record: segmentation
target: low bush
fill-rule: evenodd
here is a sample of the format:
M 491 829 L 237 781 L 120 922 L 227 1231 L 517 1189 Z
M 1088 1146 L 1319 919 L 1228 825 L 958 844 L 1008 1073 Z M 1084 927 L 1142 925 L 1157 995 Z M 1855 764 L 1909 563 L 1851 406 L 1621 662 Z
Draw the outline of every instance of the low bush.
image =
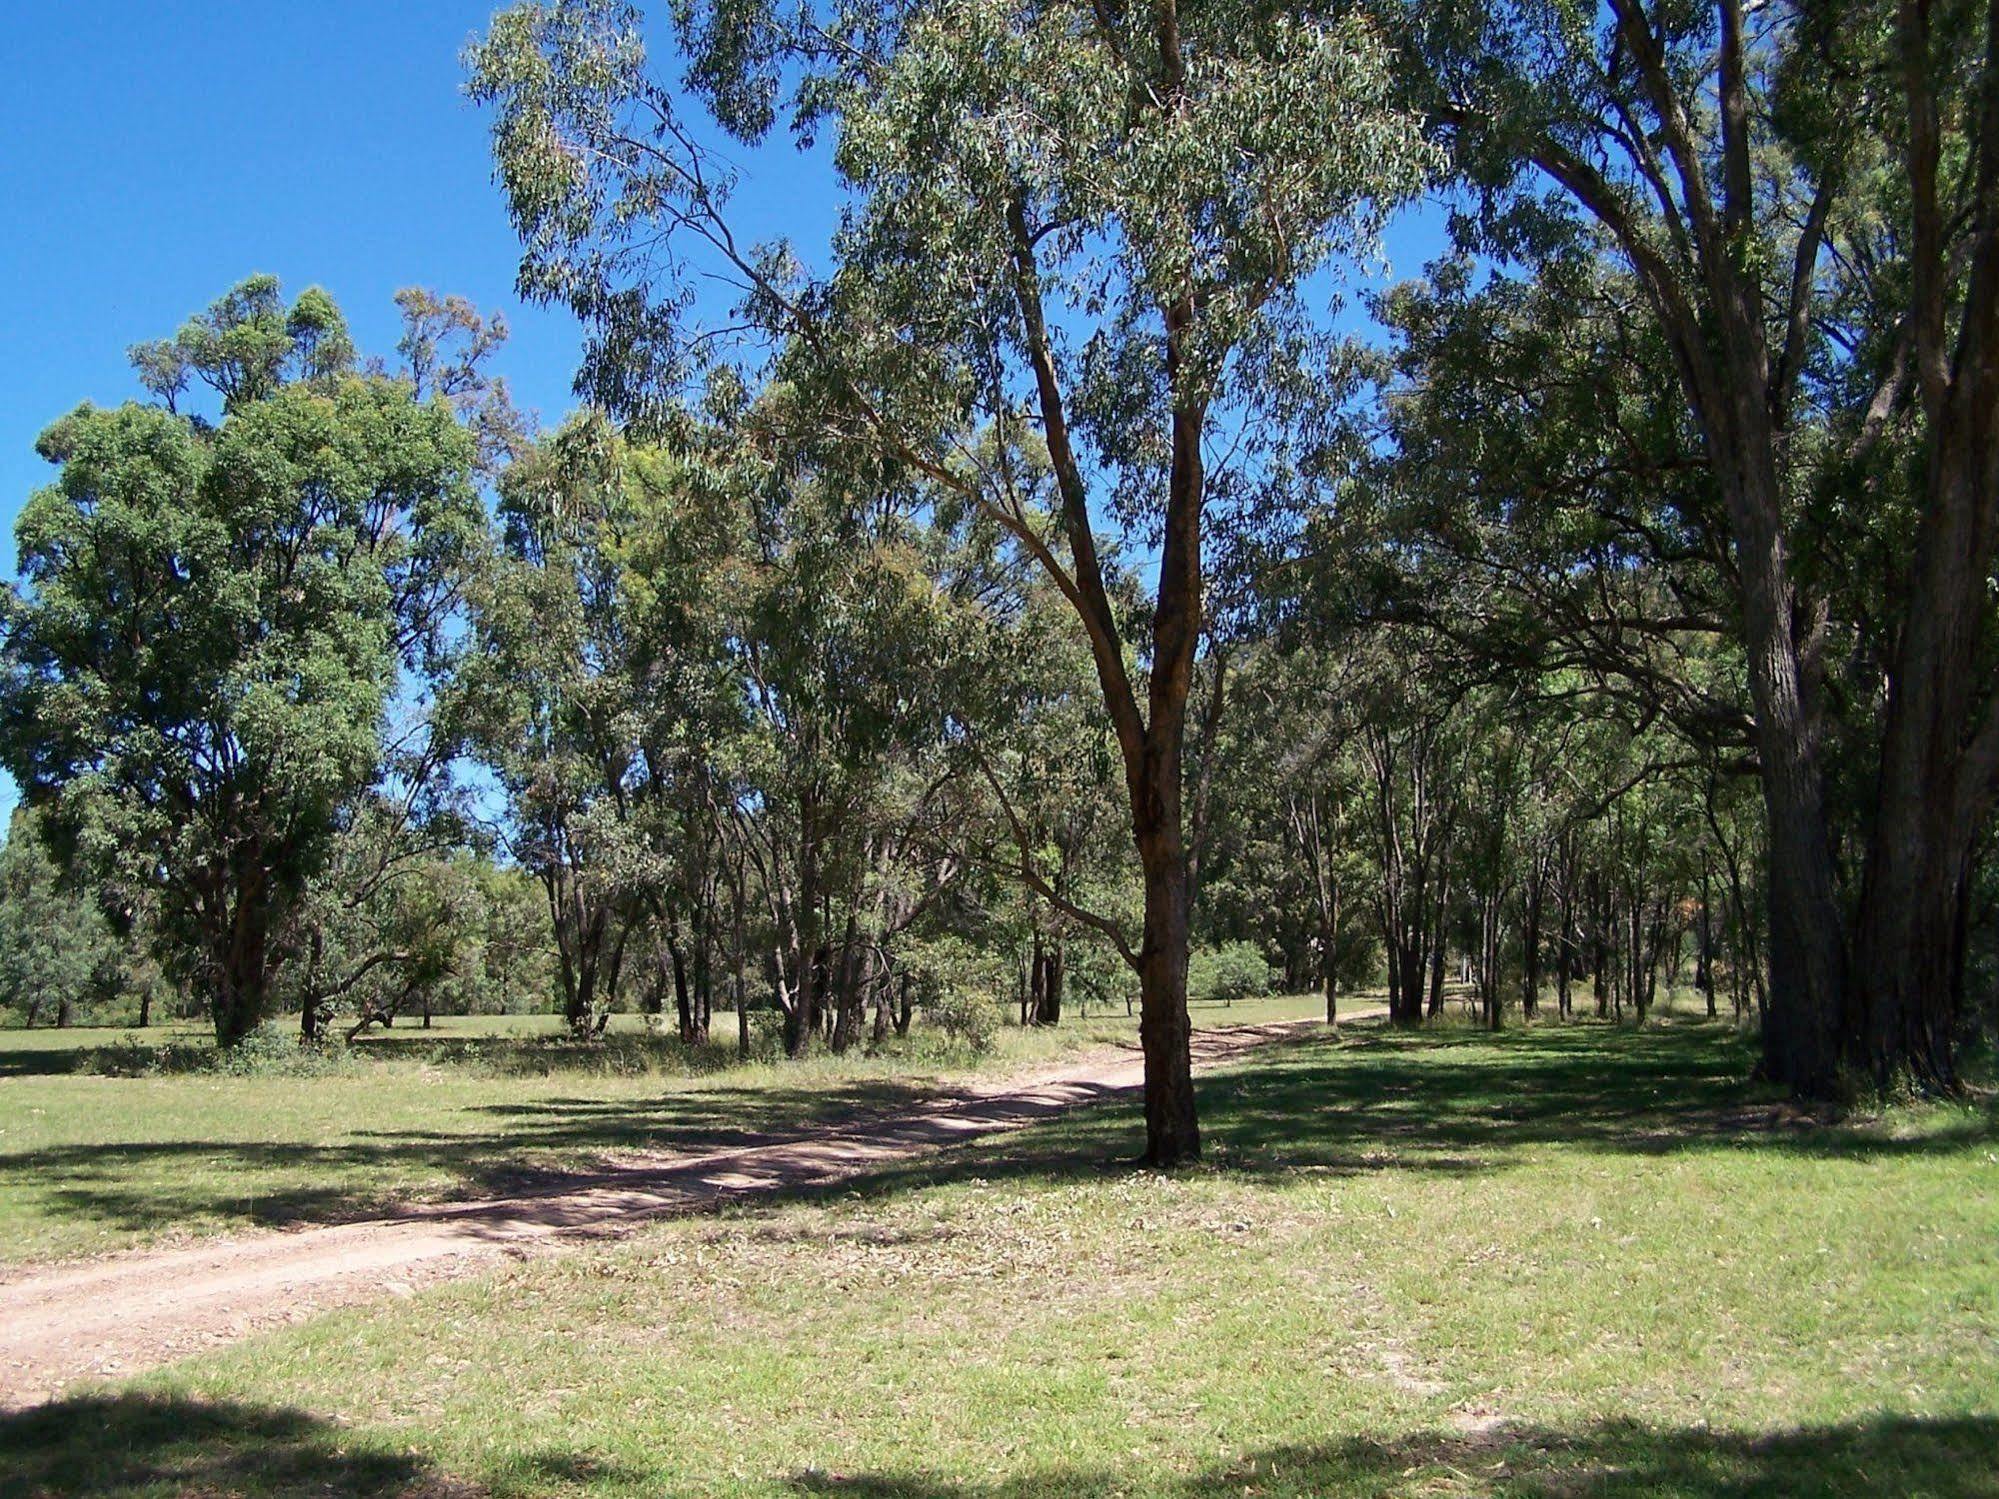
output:
M 1198 950 L 1190 956 L 1188 991 L 1190 1000 L 1230 1003 L 1236 1000 L 1264 996 L 1270 992 L 1270 967 L 1258 945 L 1248 942 L 1233 942 L 1211 949 Z

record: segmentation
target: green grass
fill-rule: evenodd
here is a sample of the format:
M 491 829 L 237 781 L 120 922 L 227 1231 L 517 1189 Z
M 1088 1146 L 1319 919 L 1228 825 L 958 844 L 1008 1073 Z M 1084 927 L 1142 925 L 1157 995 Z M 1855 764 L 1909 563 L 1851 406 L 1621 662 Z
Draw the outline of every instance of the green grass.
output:
M 144 1074 L 155 1054 L 200 1063 L 209 1043 L 194 1029 L 0 1031 L 0 1264 L 66 1258 L 241 1229 L 355 1217 L 406 1202 L 508 1191 L 549 1173 L 595 1170 L 639 1151 L 725 1147 L 769 1131 L 804 1127 L 859 1111 L 908 1106 L 967 1074 L 1016 1070 L 1089 1045 L 1135 1039 L 1134 1021 L 1099 1015 L 1049 1030 L 1002 1028 L 994 1052 L 977 1057 L 922 1029 L 880 1055 L 739 1064 L 734 1051 L 734 1014 L 722 1014 L 711 1047 L 694 1052 L 626 1017 L 601 1043 L 568 1042 L 555 1017 L 439 1017 L 431 1031 L 405 1025 L 372 1035 L 332 1076 L 238 1076 L 186 1070 Z M 1199 1023 L 1229 1023 L 1314 1014 L 1317 1001 L 1309 996 L 1199 1009 Z
M 1211 1159 L 1200 1170 L 1166 1179 L 1110 1165 L 1137 1145 L 1129 1109 L 1102 1109 L 884 1173 L 856 1186 L 697 1218 L 305 1325 L 0 1424 L 0 1493 L 840 1495 L 988 1499 L 1097 1495 L 1914 1495 L 1974 1499 L 1999 1495 L 1999 1133 L 1990 1105 L 1926 1108 L 1838 1126 L 1800 1122 L 1744 1084 L 1746 1050 L 1721 1028 L 1675 1024 L 1638 1033 L 1594 1026 L 1401 1037 L 1363 1029 L 1265 1054 L 1201 1086 Z

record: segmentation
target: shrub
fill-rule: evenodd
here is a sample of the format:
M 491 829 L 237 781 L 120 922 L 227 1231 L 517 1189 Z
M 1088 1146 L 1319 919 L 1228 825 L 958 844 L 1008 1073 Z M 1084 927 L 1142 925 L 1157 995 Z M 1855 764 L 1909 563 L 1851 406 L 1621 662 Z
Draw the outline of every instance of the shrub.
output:
M 350 1070 L 352 1063 L 344 1046 L 333 1044 L 304 1045 L 294 1025 L 279 1021 L 266 1021 L 245 1035 L 234 1047 L 214 1052 L 214 1070 L 234 1076 L 257 1077 L 326 1077 Z
M 350 1073 L 358 1064 L 347 1048 L 337 1043 L 302 1044 L 292 1022 L 270 1019 L 249 1033 L 235 1047 L 225 1050 L 205 1041 L 150 1041 L 135 1034 L 90 1050 L 80 1056 L 75 1071 L 105 1076 L 154 1077 L 189 1075 L 220 1075 L 240 1077 L 324 1077 Z
M 1190 956 L 1188 991 L 1190 999 L 1229 1003 L 1235 1000 L 1267 995 L 1270 989 L 1270 968 L 1257 944 L 1248 942 L 1232 942 L 1216 948 L 1197 951 Z
M 977 1053 L 988 1053 L 994 1046 L 999 1023 L 999 1008 L 989 991 L 978 985 L 953 982 L 945 982 L 929 1007 L 930 1017 L 947 1039 Z

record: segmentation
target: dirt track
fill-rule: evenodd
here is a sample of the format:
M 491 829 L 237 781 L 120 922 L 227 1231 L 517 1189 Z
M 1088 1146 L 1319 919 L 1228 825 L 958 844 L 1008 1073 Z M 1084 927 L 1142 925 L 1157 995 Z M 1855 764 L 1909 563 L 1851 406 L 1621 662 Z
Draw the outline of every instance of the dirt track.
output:
M 521 1256 L 566 1238 L 615 1232 L 649 1218 L 705 1208 L 732 1199 L 832 1182 L 982 1135 L 1018 1128 L 1139 1086 L 1143 1067 L 1135 1049 L 1104 1050 L 1014 1083 L 973 1085 L 918 1109 L 826 1128 L 805 1139 L 790 1138 L 695 1155 L 662 1156 L 607 1175 L 562 1180 L 531 1194 L 413 1208 L 395 1217 L 209 1241 L 184 1249 L 123 1255 L 78 1266 L 34 1271 L 0 1285 L 0 1408 L 26 1406 L 57 1395 L 74 1379 L 124 1376 L 339 1305 L 410 1292 L 418 1282 L 468 1273 L 502 1255 Z M 1251 1047 L 1317 1028 L 1313 1021 L 1198 1030 L 1193 1042 L 1196 1067 L 1211 1066 Z

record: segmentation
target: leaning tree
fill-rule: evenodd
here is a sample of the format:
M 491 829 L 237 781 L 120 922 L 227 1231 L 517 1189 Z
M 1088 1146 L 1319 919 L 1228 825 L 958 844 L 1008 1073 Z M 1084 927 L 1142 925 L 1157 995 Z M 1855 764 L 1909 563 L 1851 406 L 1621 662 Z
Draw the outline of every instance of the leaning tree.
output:
M 720 333 L 692 290 L 706 271 L 739 290 L 731 325 L 761 334 L 776 370 L 816 403 L 831 434 L 973 502 L 1008 530 L 1060 590 L 1089 642 L 1103 710 L 1115 734 L 1146 893 L 1141 934 L 1077 905 L 1066 913 L 1114 940 L 1140 980 L 1148 1161 L 1166 1166 L 1198 1155 L 1185 996 L 1191 890 L 1181 782 L 1188 701 L 1203 633 L 1204 539 L 1219 509 L 1255 510 L 1295 480 L 1298 428 L 1318 414 L 1326 347 L 1322 272 L 1415 187 L 1426 159 L 1412 116 L 1392 103 L 1389 52 L 1363 11 L 1163 0 L 1149 7 L 989 0 L 675 7 L 682 77 L 650 71 L 637 8 L 611 0 L 566 0 L 505 10 L 469 55 L 473 95 L 493 107 L 495 157 L 524 246 L 523 291 L 571 305 L 592 329 L 580 390 L 623 416 L 642 420 L 665 407 Z M 846 208 L 826 268 L 736 237 L 713 124 L 742 141 L 761 141 L 784 119 L 806 144 L 825 134 Z M 1156 553 L 1154 594 L 1135 612 L 1114 603 L 1101 527 Z M 712 122 L 683 113 L 689 92 L 706 101 Z

